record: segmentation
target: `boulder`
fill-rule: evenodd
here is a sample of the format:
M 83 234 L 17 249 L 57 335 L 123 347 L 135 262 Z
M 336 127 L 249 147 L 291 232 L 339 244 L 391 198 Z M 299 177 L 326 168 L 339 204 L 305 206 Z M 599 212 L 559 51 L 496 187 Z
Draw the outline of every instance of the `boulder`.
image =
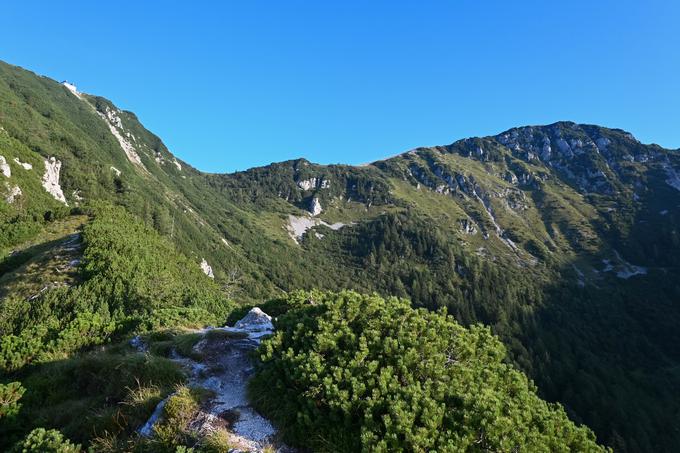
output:
M 272 318 L 264 312 L 258 307 L 254 307 L 240 320 L 235 324 L 234 328 L 250 331 L 273 331 Z

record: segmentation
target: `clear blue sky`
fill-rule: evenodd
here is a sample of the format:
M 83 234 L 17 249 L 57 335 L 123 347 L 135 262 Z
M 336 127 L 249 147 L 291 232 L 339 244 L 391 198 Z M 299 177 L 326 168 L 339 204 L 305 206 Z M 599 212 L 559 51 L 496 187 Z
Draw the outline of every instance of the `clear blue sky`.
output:
M 247 0 L 239 2 L 83 1 L 3 1 L 0 34 L 0 58 L 59 80 L 70 79 L 83 91 L 108 97 L 121 108 L 134 111 L 148 128 L 159 135 L 176 155 L 204 171 L 232 171 L 300 156 L 322 163 L 363 163 L 419 146 L 445 144 L 464 137 L 497 133 L 513 126 L 571 120 L 627 129 L 643 141 L 674 148 L 680 147 L 680 4 L 677 0 L 613 1 L 393 1 L 270 1 Z

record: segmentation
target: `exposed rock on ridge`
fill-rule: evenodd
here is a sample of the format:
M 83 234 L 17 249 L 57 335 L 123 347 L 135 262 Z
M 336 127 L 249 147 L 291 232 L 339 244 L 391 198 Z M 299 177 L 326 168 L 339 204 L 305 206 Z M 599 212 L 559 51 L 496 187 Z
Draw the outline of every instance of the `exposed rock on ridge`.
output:
M 59 182 L 61 167 L 62 163 L 54 157 L 45 160 L 45 172 L 42 179 L 42 184 L 46 191 L 52 195 L 57 200 L 67 205 L 68 205 Z
M 98 111 L 99 116 L 105 121 L 111 132 L 118 142 L 130 162 L 143 168 L 145 168 L 138 154 L 130 140 L 134 140 L 134 136 L 127 132 L 127 138 L 123 136 L 121 132 L 123 128 L 122 122 L 117 112 L 107 106 L 104 113 Z
M 200 264 L 201 270 L 209 277 L 214 279 L 214 275 L 212 267 L 209 265 L 205 258 L 203 258 Z
M 2 173 L 5 177 L 10 178 L 11 176 L 11 169 L 9 165 L 4 156 L 0 156 L 0 173 Z

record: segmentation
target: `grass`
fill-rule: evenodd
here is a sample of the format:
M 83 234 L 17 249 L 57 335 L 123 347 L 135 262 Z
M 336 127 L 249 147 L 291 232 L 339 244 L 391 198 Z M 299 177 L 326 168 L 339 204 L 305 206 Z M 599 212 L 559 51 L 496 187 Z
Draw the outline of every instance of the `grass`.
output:
M 240 339 L 247 338 L 248 334 L 244 332 L 238 332 L 219 329 L 213 329 L 215 330 L 210 330 L 206 332 L 206 338 L 210 340 L 215 340 L 219 341 L 221 340 Z
M 210 392 L 204 389 L 198 388 L 191 388 L 184 385 L 179 385 L 173 394 L 167 401 L 163 410 L 161 421 L 154 426 L 154 437 L 148 441 L 155 451 L 164 451 L 173 450 L 177 445 L 193 446 L 198 445 L 199 439 L 189 429 L 189 424 L 196 415 L 202 403 L 210 396 Z
M 110 348 L 114 351 L 104 350 L 32 367 L 23 372 L 19 377 L 27 391 L 21 401 L 23 406 L 18 416 L 18 424 L 13 428 L 0 429 L 0 451 L 24 432 L 38 426 L 56 427 L 75 442 L 87 442 L 95 438 L 104 443 L 126 438 L 146 420 L 160 400 L 172 391 L 175 386 L 186 379 L 178 364 L 165 358 L 151 355 L 115 351 L 122 348 Z
M 20 251 L 44 243 L 61 238 L 80 230 L 84 224 L 88 221 L 88 216 L 84 215 L 73 215 L 56 221 L 46 223 L 41 233 L 32 239 L 14 247 L 13 250 Z
M 150 353 L 165 357 L 170 357 L 173 351 L 183 356 L 196 360 L 200 360 L 203 356 L 193 350 L 194 346 L 203 338 L 203 333 L 179 330 L 162 330 L 147 335 L 143 338 L 149 346 Z
M 203 335 L 199 333 L 186 333 L 177 335 L 173 340 L 173 345 L 176 351 L 181 355 L 197 360 L 201 360 L 201 355 L 196 353 L 193 349 L 196 344 L 203 338 Z
M 35 238 L 15 248 L 13 254 L 0 261 L 0 299 L 12 297 L 17 298 L 28 298 L 40 292 L 43 288 L 48 287 L 71 285 L 77 280 L 78 274 L 77 264 L 70 264 L 74 260 L 79 259 L 81 252 L 78 240 L 74 236 L 87 220 L 87 216 L 73 216 L 60 221 L 47 224 L 44 231 Z
M 224 428 L 218 428 L 205 438 L 202 442 L 202 450 L 207 453 L 226 453 L 234 448 L 231 441 L 231 435 L 229 431 Z

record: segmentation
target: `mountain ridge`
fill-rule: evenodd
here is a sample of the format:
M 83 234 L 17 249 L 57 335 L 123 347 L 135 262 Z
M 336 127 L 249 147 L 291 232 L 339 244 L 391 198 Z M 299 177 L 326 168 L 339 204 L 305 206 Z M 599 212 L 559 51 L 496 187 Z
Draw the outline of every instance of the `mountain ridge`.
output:
M 415 306 L 435 311 L 444 308 L 463 325 L 486 324 L 504 341 L 511 361 L 534 379 L 546 400 L 562 402 L 571 418 L 592 426 L 601 441 L 622 451 L 652 451 L 680 445 L 680 439 L 669 423 L 680 402 L 673 391 L 679 384 L 676 328 L 680 313 L 673 301 L 680 297 L 680 289 L 673 279 L 680 274 L 680 156 L 677 151 L 640 143 L 622 130 L 565 122 L 509 129 L 496 135 L 461 139 L 448 145 L 419 148 L 363 166 L 316 164 L 300 158 L 232 173 L 205 173 L 176 158 L 157 136 L 145 129 L 135 114 L 121 110 L 104 98 L 77 92 L 55 81 L 0 63 L 0 153 L 9 171 L 0 175 L 0 251 L 0 285 L 7 314 L 33 297 L 40 301 L 43 288 L 13 278 L 28 264 L 50 262 L 40 254 L 54 225 L 69 224 L 68 234 L 78 234 L 76 215 L 109 211 L 99 205 L 116 205 L 147 229 L 165 240 L 163 250 L 178 254 L 177 261 L 210 283 L 196 283 L 248 304 L 284 296 L 297 289 L 354 290 L 409 298 Z M 47 168 L 53 168 L 50 184 L 58 186 L 68 206 L 45 190 Z M 107 235 L 124 238 L 109 221 Z M 67 288 L 80 288 L 81 281 L 64 279 Z
M 423 149 L 444 148 L 453 146 L 461 142 L 478 139 L 498 138 L 516 131 L 531 129 L 548 129 L 557 127 L 580 128 L 597 128 L 628 137 L 632 140 L 643 145 L 656 147 L 670 151 L 680 151 L 680 149 L 668 148 L 655 143 L 642 143 L 630 132 L 620 128 L 614 128 L 591 123 L 580 123 L 575 121 L 562 119 L 551 123 L 514 126 L 495 134 L 463 137 L 447 144 L 427 146 L 420 146 L 375 160 L 360 164 L 352 164 L 339 162 L 326 164 L 321 164 L 310 161 L 304 156 L 273 162 L 269 164 L 253 166 L 245 169 L 232 172 L 218 172 L 204 171 L 192 166 L 201 173 L 209 175 L 225 175 L 243 172 L 256 168 L 264 167 L 276 163 L 282 163 L 290 161 L 304 160 L 317 165 L 344 165 L 358 167 L 370 165 L 388 160 Z M 4 64 L 19 70 L 28 72 L 36 77 L 46 79 L 52 82 L 59 83 L 64 86 L 75 95 L 82 94 L 102 99 L 113 106 L 113 102 L 102 96 L 78 92 L 76 86 L 67 80 L 60 82 L 47 76 L 41 75 L 23 67 L 10 64 L 0 60 Z M 136 121 L 141 121 L 132 110 L 118 109 Z M 185 165 L 190 165 L 188 161 L 184 161 Z

